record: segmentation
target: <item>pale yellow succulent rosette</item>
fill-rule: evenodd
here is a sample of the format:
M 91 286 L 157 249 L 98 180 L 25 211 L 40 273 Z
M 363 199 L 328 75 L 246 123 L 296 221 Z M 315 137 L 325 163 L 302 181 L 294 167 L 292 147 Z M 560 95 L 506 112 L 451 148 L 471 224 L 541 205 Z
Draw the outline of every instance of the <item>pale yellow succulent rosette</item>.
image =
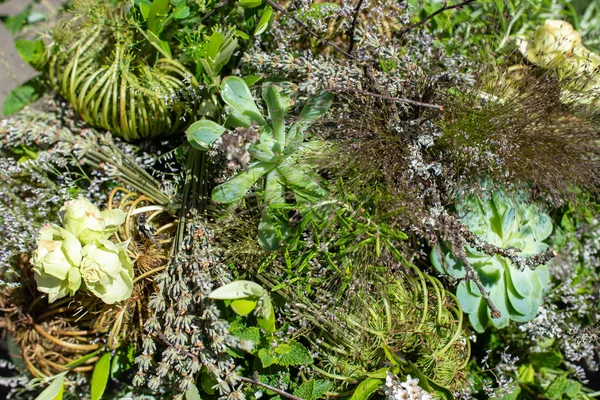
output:
M 521 42 L 521 51 L 526 56 L 528 61 L 543 68 L 555 70 L 559 78 L 566 81 L 561 97 L 564 102 L 574 102 L 596 106 L 600 105 L 600 55 L 593 52 L 583 45 L 583 41 L 581 36 L 569 22 L 558 20 L 546 20 L 543 26 L 537 28 L 532 40 Z

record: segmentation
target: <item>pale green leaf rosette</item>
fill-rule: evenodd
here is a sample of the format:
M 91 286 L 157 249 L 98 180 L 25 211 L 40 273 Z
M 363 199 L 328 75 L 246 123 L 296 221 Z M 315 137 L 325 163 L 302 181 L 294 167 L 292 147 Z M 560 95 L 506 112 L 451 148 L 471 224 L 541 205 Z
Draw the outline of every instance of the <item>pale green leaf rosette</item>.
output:
M 474 282 L 461 281 L 457 287 L 457 297 L 464 312 L 468 314 L 471 323 L 476 331 L 482 332 L 489 326 L 500 328 L 506 327 L 511 320 L 518 322 L 527 322 L 535 317 L 542 302 L 542 295 L 549 282 L 548 268 L 544 265 L 538 266 L 534 271 L 526 267 L 522 272 L 508 259 L 498 255 L 490 256 L 467 246 L 466 251 L 467 259 L 478 275 L 490 299 L 501 313 L 501 317 L 494 319 L 486 303 Z M 520 195 L 508 196 L 504 191 L 497 191 L 487 199 L 472 196 L 460 199 L 456 206 L 458 215 L 462 216 L 461 220 L 469 229 L 473 233 L 486 242 L 505 249 L 511 247 L 519 249 L 516 255 L 526 257 L 545 251 L 549 247 L 543 241 L 551 235 L 552 225 L 550 218 L 536 206 L 525 202 L 525 197 Z M 465 278 L 464 264 L 454 258 L 449 248 L 444 242 L 434 248 L 431 255 L 432 263 L 438 271 L 458 279 Z
M 48 294 L 48 298 L 50 303 L 68 295 L 72 295 L 79 289 L 81 282 L 81 276 L 79 272 L 79 268 L 82 258 L 81 253 L 82 247 L 78 239 L 72 234 L 66 230 L 56 225 L 47 224 L 41 228 L 39 237 L 37 243 L 37 248 L 33 254 L 32 260 L 33 268 L 35 273 L 34 277 L 39 291 Z
M 128 242 L 115 244 L 107 240 L 98 240 L 83 247 L 82 252 L 83 258 L 81 262 L 81 275 L 87 289 L 108 304 L 113 304 L 125 300 L 130 297 L 133 289 L 133 265 L 126 252 Z
M 67 202 L 60 210 L 61 218 L 65 229 L 72 233 L 85 245 L 96 240 L 108 239 L 113 233 L 117 231 L 119 226 L 125 222 L 125 215 L 123 211 L 118 209 L 101 211 L 86 198 L 81 197 L 75 200 Z

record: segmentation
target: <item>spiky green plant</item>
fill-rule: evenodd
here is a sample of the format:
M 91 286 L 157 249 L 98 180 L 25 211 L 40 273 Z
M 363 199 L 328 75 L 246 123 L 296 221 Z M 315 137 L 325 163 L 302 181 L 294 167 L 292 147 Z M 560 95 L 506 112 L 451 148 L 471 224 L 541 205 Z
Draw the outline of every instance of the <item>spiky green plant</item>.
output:
M 93 126 L 105 129 L 127 140 L 133 140 L 170 134 L 186 126 L 200 103 L 198 83 L 192 73 L 166 51 L 155 47 L 151 31 L 140 32 L 127 21 L 126 6 L 106 0 L 94 1 L 80 1 L 78 12 L 67 15 L 65 20 L 55 26 L 53 40 L 48 66 L 49 77 L 56 90 L 68 100 L 84 120 Z M 102 20 L 89 16 L 98 14 L 98 7 L 105 12 Z

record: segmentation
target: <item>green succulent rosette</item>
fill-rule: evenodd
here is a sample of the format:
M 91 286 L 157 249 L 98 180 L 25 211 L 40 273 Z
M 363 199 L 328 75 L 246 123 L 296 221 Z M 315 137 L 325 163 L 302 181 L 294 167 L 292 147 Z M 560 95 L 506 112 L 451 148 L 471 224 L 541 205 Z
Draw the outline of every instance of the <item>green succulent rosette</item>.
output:
M 525 322 L 534 318 L 542 301 L 542 295 L 549 282 L 548 268 L 542 264 L 534 270 L 527 268 L 521 271 L 508 259 L 499 255 L 491 256 L 469 246 L 465 249 L 467 260 L 478 275 L 491 300 L 502 315 L 498 318 L 493 318 L 487 304 L 476 285 L 473 281 L 462 280 L 458 285 L 456 294 L 463 311 L 468 314 L 473 328 L 480 333 L 490 326 L 498 328 L 506 327 L 510 321 Z M 460 199 L 456 205 L 457 212 L 463 224 L 483 241 L 503 249 L 514 248 L 517 256 L 526 257 L 546 251 L 548 246 L 544 241 L 551 234 L 553 227 L 549 216 L 543 212 L 534 204 L 527 204 L 524 195 L 509 196 L 505 191 L 497 191 L 488 198 L 470 196 Z M 454 258 L 446 243 L 441 243 L 432 250 L 431 257 L 432 264 L 441 273 L 450 275 L 458 280 L 464 278 L 466 273 L 462 262 Z

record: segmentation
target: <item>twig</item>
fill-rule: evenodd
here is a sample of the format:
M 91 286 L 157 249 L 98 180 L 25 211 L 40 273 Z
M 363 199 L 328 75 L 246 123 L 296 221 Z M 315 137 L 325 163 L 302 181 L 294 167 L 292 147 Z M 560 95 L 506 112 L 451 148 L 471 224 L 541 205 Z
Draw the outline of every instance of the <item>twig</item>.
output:
M 527 257 L 520 256 L 514 253 L 522 250 L 513 247 L 507 248 L 501 248 L 482 240 L 482 239 L 471 233 L 472 234 L 464 238 L 478 250 L 490 256 L 499 255 L 509 259 L 520 271 L 523 271 L 526 267 L 534 271 L 539 266 L 545 264 L 557 255 L 556 251 L 549 248 L 543 252 L 534 254 Z
M 325 44 L 330 46 L 347 57 L 352 59 L 356 59 L 356 58 L 338 46 L 334 43 L 326 39 L 322 38 L 316 33 L 309 28 L 306 24 L 299 20 L 272 0 L 266 0 L 266 2 L 272 7 L 294 21 L 307 32 L 314 37 Z
M 467 259 L 465 251 L 465 242 L 460 244 L 452 246 L 452 254 L 456 257 L 462 262 L 464 267 L 466 271 L 466 279 L 471 280 L 475 283 L 479 290 L 482 296 L 486 302 L 491 312 L 491 316 L 496 319 L 501 317 L 501 313 L 495 306 L 491 300 L 481 281 L 479 276 L 470 264 Z
M 437 15 L 443 12 L 448 10 L 463 7 L 477 0 L 466 0 L 454 5 L 446 5 L 419 21 L 415 23 L 408 26 L 401 31 L 400 36 L 402 36 L 417 27 L 424 24 L 428 21 L 433 18 Z
M 264 383 L 260 381 L 259 381 L 257 376 L 253 379 L 242 377 L 238 378 L 243 382 L 254 384 L 260 386 L 264 388 L 272 391 L 279 395 L 287 398 L 293 400 L 303 400 L 302 398 L 295 396 L 277 388 Z
M 210 11 L 203 16 L 199 22 L 200 23 L 201 23 L 205 20 L 211 16 L 220 8 L 224 6 L 229 3 L 229 0 L 224 0 L 212 7 L 211 11 Z
M 347 88 L 330 88 L 326 90 L 334 92 L 350 92 L 357 93 L 362 95 L 374 97 L 395 102 L 399 102 L 413 105 L 421 107 L 431 108 L 436 109 L 443 111 L 445 107 L 438 105 L 421 102 L 405 98 L 395 97 L 383 95 L 375 93 L 362 91 L 357 89 Z
M 361 8 L 364 0 L 359 0 L 359 1 L 355 9 L 353 19 L 349 33 L 350 39 L 350 41 L 348 49 L 348 53 L 352 53 L 353 48 L 355 43 L 355 36 L 354 38 L 356 26 Z

